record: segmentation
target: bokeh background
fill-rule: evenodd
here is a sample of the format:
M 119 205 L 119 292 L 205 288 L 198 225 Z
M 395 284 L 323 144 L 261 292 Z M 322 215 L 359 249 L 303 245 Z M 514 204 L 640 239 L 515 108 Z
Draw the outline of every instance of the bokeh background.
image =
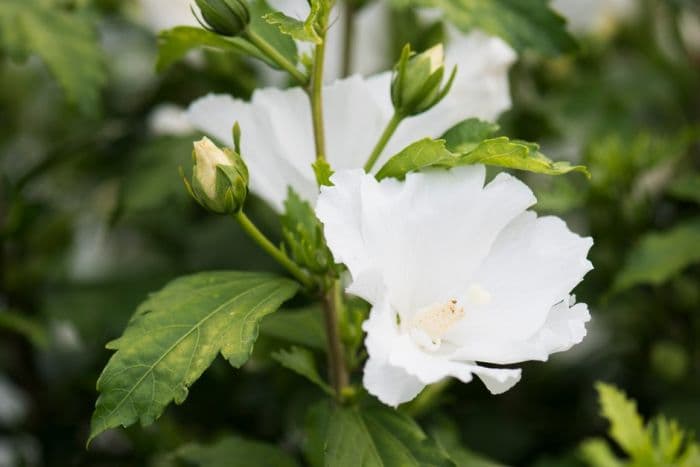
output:
M 202 50 L 157 74 L 157 30 L 194 21 L 179 1 L 37 0 L 44 21 L 33 24 L 2 21 L 12 0 L 2 0 L 0 10 L 0 466 L 102 466 L 157 465 L 165 454 L 187 441 L 204 440 L 225 429 L 278 443 L 294 452 L 300 442 L 302 410 L 311 395 L 290 373 L 279 372 L 264 352 L 275 345 L 274 332 L 262 335 L 253 360 L 240 372 L 219 361 L 193 386 L 186 404 L 169 407 L 157 424 L 107 433 L 85 449 L 97 378 L 109 356 L 104 344 L 119 335 L 137 303 L 177 275 L 208 269 L 276 270 L 231 220 L 206 214 L 186 196 L 177 167 L 189 165 L 192 139 L 198 138 L 180 112 L 189 102 L 208 92 L 226 92 L 244 98 L 265 82 L 285 86 L 284 79 L 239 56 Z M 593 384 L 600 380 L 615 383 L 637 400 L 643 415 L 663 413 L 700 434 L 700 30 L 700 6 L 694 0 L 558 0 L 552 3 L 567 19 L 580 44 L 577 51 L 554 57 L 522 52 L 510 75 L 513 106 L 499 121 L 506 135 L 542 143 L 543 152 L 556 160 L 571 160 L 588 165 L 593 178 L 524 176 L 540 198 L 537 211 L 564 216 L 573 230 L 596 239 L 590 256 L 595 267 L 575 293 L 590 305 L 593 317 L 586 340 L 575 349 L 543 363 L 526 363 L 523 382 L 502 396 L 492 397 L 478 384 L 448 386 L 439 402 L 465 445 L 501 464 L 541 466 L 581 465 L 577 449 L 583 440 L 606 432 L 606 423 L 600 416 Z M 421 49 L 441 39 L 445 25 L 410 9 L 382 5 L 381 16 L 372 2 L 357 11 L 369 22 L 361 41 L 382 45 L 353 61 L 355 71 L 370 72 L 389 68 L 405 41 Z M 51 60 L 9 47 L 22 27 L 44 31 L 43 41 L 50 40 L 53 27 L 80 31 L 66 37 L 63 47 L 79 47 L 93 39 L 97 55 L 68 65 L 80 69 L 98 64 L 97 70 L 72 96 L 51 72 Z M 251 200 L 250 213 L 272 237 L 279 231 L 277 218 L 261 202 Z M 443 421 L 434 406 L 411 406 L 424 428 Z M 87 92 L 94 81 L 101 83 L 98 93 Z

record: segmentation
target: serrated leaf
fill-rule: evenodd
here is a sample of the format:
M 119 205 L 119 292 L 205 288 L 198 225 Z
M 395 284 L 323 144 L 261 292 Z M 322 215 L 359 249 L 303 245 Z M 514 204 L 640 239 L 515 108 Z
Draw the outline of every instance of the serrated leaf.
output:
M 248 440 L 235 436 L 230 435 L 222 438 L 212 444 L 204 445 L 193 443 L 178 448 L 174 456 L 178 460 L 186 462 L 188 466 L 209 467 L 295 467 L 299 465 L 291 456 L 276 446 L 261 442 Z
M 294 346 L 287 350 L 280 350 L 272 354 L 272 358 L 286 368 L 291 370 L 304 377 L 319 387 L 328 395 L 333 396 L 334 392 L 332 388 L 322 379 L 317 370 L 314 358 L 313 353 L 306 349 Z
M 493 35 L 499 36 L 508 42 L 519 52 L 529 49 L 533 49 L 547 55 L 554 55 L 575 50 L 576 42 L 566 29 L 565 20 L 549 7 L 548 0 L 415 0 L 418 4 L 437 7 L 443 11 L 445 18 L 463 31 L 467 32 L 477 28 Z
M 100 393 L 92 419 L 90 440 L 107 429 L 119 426 L 127 426 L 139 421 L 144 425 L 154 422 L 170 402 L 182 403 L 186 399 L 189 386 L 197 380 L 220 352 L 235 367 L 240 367 L 249 357 L 258 334 L 259 321 L 266 315 L 275 311 L 286 300 L 293 296 L 299 287 L 295 282 L 265 274 L 221 271 L 200 273 L 176 279 L 151 296 L 137 308 L 122 337 L 108 344 L 108 348 L 116 350 L 98 380 L 97 388 Z
M 621 291 L 640 284 L 647 284 L 658 285 L 665 282 L 692 264 L 700 262 L 700 221 L 696 220 L 680 224 L 670 230 L 659 233 L 650 233 L 642 237 L 638 244 L 629 253 L 626 263 L 615 279 L 613 290 Z
M 499 125 L 474 118 L 469 118 L 457 124 L 444 133 L 440 138 L 446 141 L 446 146 L 450 151 L 458 153 L 465 153 L 472 150 L 482 141 L 490 137 L 499 130 Z
M 651 451 L 650 439 L 644 427 L 643 420 L 637 410 L 636 403 L 627 397 L 623 392 L 611 385 L 598 382 L 596 387 L 603 416 L 610 422 L 609 435 L 632 457 L 645 454 Z
M 265 0 L 253 0 L 248 3 L 251 19 L 249 27 L 251 31 L 261 37 L 278 52 L 293 64 L 298 63 L 299 59 L 296 44 L 292 37 L 281 32 L 277 26 L 269 23 L 265 20 L 265 16 L 275 12 Z M 270 64 L 276 67 L 276 64 Z
M 428 138 L 423 139 L 411 144 L 389 159 L 381 168 L 376 175 L 377 180 L 391 177 L 403 180 L 406 174 L 413 171 L 417 171 L 429 167 L 454 167 L 457 163 L 458 157 L 446 148 L 445 140 L 435 140 Z
M 669 194 L 678 199 L 686 201 L 691 201 L 700 204 L 700 174 L 693 174 L 691 175 L 684 176 L 675 180 L 669 185 L 668 190 Z
M 288 35 L 297 40 L 317 44 L 322 43 L 322 39 L 316 31 L 313 23 L 308 20 L 302 21 L 296 19 L 288 16 L 281 12 L 277 11 L 265 15 L 264 18 L 268 23 L 274 25 L 283 33 Z
M 328 427 L 326 436 L 324 465 L 328 467 L 356 466 L 361 467 L 405 467 L 451 466 L 455 465 L 447 456 L 421 429 L 411 418 L 400 412 L 384 407 L 361 408 L 355 407 L 328 407 Z
M 590 174 L 585 166 L 573 166 L 568 162 L 554 162 L 542 154 L 536 144 L 513 140 L 503 137 L 484 140 L 470 152 L 461 157 L 459 163 L 460 165 L 481 164 L 513 169 L 521 170 L 550 175 L 560 175 L 575 171 L 580 172 L 590 178 Z
M 498 137 L 485 140 L 476 145 L 471 151 L 461 154 L 452 152 L 447 148 L 445 140 L 434 140 L 426 138 L 413 143 L 389 159 L 375 176 L 379 180 L 388 177 L 403 179 L 408 172 L 415 171 L 431 167 L 440 167 L 447 168 L 464 165 L 481 164 L 551 175 L 560 175 L 575 171 L 581 172 L 589 176 L 587 169 L 583 166 L 573 166 L 566 162 L 553 162 L 541 153 L 536 144 L 519 141 L 513 141 L 505 137 Z
M 39 56 L 62 87 L 69 101 L 76 104 L 84 113 L 94 113 L 99 105 L 100 91 L 106 80 L 105 64 L 96 33 L 90 18 L 79 9 L 67 11 L 54 7 L 48 2 L 42 2 L 35 0 L 3 0 L 0 4 L 0 52 L 4 51 L 14 57 L 22 57 L 32 54 Z
M 210 48 L 221 51 L 229 51 L 252 56 L 264 61 L 269 61 L 256 47 L 240 37 L 224 37 L 201 28 L 186 26 L 180 26 L 160 32 L 158 38 L 158 58 L 156 66 L 157 71 L 162 71 L 181 59 L 191 50 L 203 47 Z
M 625 465 L 613 452 L 605 440 L 596 438 L 585 441 L 580 447 L 579 450 L 581 456 L 587 465 L 594 467 L 622 467 Z
M 298 344 L 320 350 L 326 349 L 326 342 L 322 319 L 322 312 L 320 308 L 316 306 L 309 307 L 297 310 L 280 310 L 280 312 L 269 315 L 262 321 L 260 331 L 263 335 L 287 341 L 291 343 Z

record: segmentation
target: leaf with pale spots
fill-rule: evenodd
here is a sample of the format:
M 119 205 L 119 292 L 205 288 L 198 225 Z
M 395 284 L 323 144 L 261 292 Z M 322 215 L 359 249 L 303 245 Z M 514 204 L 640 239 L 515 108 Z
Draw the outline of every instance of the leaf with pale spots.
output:
M 239 367 L 248 360 L 258 333 L 259 324 L 263 317 L 277 310 L 282 303 L 293 296 L 299 287 L 295 282 L 265 274 L 224 271 L 200 273 L 176 279 L 151 296 L 139 306 L 122 336 L 106 346 L 117 351 L 109 361 L 97 383 L 97 388 L 100 393 L 92 419 L 90 440 L 104 431 L 121 425 L 125 427 L 139 421 L 144 425 L 154 422 L 170 402 L 182 403 L 188 395 L 188 389 L 210 365 L 219 352 L 235 367 Z

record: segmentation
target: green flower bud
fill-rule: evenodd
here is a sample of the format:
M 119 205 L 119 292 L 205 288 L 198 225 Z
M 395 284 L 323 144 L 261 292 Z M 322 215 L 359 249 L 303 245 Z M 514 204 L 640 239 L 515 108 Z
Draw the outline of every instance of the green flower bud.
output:
M 199 21 L 204 28 L 221 35 L 226 36 L 236 36 L 242 33 L 248 25 L 250 21 L 250 16 L 248 8 L 244 0 L 195 0 L 195 1 L 201 12 L 204 22 Z
M 185 179 L 185 185 L 192 196 L 200 205 L 213 212 L 221 214 L 231 214 L 240 211 L 247 195 L 249 178 L 247 168 L 239 154 L 227 148 L 222 149 L 218 147 L 208 138 L 204 138 L 194 143 L 193 158 L 194 164 L 191 184 Z
M 446 85 L 442 88 L 442 82 L 444 74 L 444 53 L 442 44 L 438 44 L 422 53 L 415 55 L 407 44 L 404 48 L 400 58 L 394 69 L 391 87 L 391 99 L 397 113 L 404 116 L 415 115 L 426 111 L 442 100 L 449 91 L 457 70 L 454 68 Z

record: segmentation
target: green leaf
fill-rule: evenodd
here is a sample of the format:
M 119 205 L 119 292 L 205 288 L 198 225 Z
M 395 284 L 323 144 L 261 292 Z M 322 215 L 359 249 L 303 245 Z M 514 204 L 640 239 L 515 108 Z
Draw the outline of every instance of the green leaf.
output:
M 204 445 L 193 443 L 180 447 L 176 452 L 174 457 L 190 466 L 209 467 L 295 467 L 299 465 L 291 456 L 275 446 L 265 443 L 243 439 L 237 436 L 228 435 L 209 445 Z
M 645 235 L 629 253 L 626 263 L 615 279 L 613 290 L 621 291 L 640 284 L 647 284 L 658 285 L 667 281 L 692 264 L 700 262 L 700 220 L 692 220 L 678 225 L 673 229 L 659 233 L 652 233 Z
M 442 137 L 446 142 L 446 146 L 451 152 L 464 153 L 471 151 L 482 141 L 490 137 L 499 130 L 499 125 L 494 123 L 483 121 L 476 118 L 471 118 L 463 121 L 454 126 L 444 133 Z
M 333 257 L 327 246 L 323 232 L 323 227 L 310 204 L 306 201 L 301 199 L 290 186 L 288 190 L 288 196 L 284 204 L 286 210 L 280 218 L 282 229 L 282 235 L 285 242 L 283 247 L 296 263 L 317 274 L 322 274 L 330 270 L 334 265 Z
M 700 204 L 700 174 L 692 174 L 677 179 L 672 182 L 668 188 L 669 194 L 680 200 L 691 201 Z
M 482 141 L 470 151 L 462 154 L 455 153 L 446 148 L 446 140 L 434 140 L 426 138 L 413 143 L 389 159 L 376 175 L 378 180 L 388 177 L 403 179 L 408 172 L 415 171 L 431 167 L 442 167 L 446 168 L 464 165 L 479 164 L 490 165 L 504 168 L 521 170 L 550 175 L 562 175 L 576 170 L 590 176 L 585 166 L 573 166 L 566 162 L 553 162 L 541 153 L 536 144 L 519 141 L 512 141 L 505 137 L 499 137 Z M 457 140 L 457 129 L 451 136 L 453 143 Z M 465 148 L 474 144 L 465 142 Z
M 581 445 L 579 449 L 581 456 L 587 465 L 594 467 L 622 467 L 625 465 L 613 452 L 606 441 L 598 438 L 594 438 L 586 441 Z
M 310 42 L 317 44 L 321 44 L 323 40 L 316 30 L 318 21 L 323 7 L 323 0 L 310 0 L 310 12 L 308 17 L 303 21 L 292 18 L 279 11 L 269 13 L 263 17 L 268 23 L 277 26 L 282 33 L 286 34 L 299 41 Z
M 575 171 L 580 172 L 590 178 L 590 174 L 585 166 L 573 166 L 567 162 L 554 162 L 542 154 L 536 144 L 513 140 L 503 137 L 484 140 L 475 149 L 461 157 L 459 163 L 460 165 L 475 164 L 483 164 L 512 169 L 522 170 L 549 175 L 560 175 Z
M 603 416 L 610 422 L 610 436 L 632 457 L 650 452 L 651 448 L 649 436 L 645 430 L 642 417 L 638 414 L 636 403 L 627 397 L 623 392 L 611 385 L 599 382 L 596 387 Z
M 401 467 L 454 466 L 454 464 L 440 448 L 430 439 L 425 434 L 415 422 L 406 415 L 387 407 L 377 407 L 361 409 L 356 407 L 333 407 L 328 410 L 328 429 L 326 437 L 325 466 L 329 467 L 346 466 L 369 467 Z
M 0 52 L 5 52 L 14 57 L 23 57 L 30 54 L 36 54 L 42 59 L 63 89 L 69 101 L 75 104 L 85 113 L 94 113 L 99 106 L 100 92 L 106 81 L 105 65 L 95 30 L 89 17 L 80 8 L 69 12 L 53 6 L 49 3 L 36 0 L 3 0 L 0 4 Z
M 158 57 L 156 69 L 162 71 L 181 59 L 184 55 L 195 48 L 206 47 L 221 51 L 226 51 L 249 55 L 267 62 L 267 57 L 260 52 L 256 47 L 240 37 L 224 37 L 201 28 L 185 26 L 179 26 L 162 32 L 158 35 Z
M 477 28 L 493 35 L 500 36 L 520 52 L 529 49 L 533 49 L 547 55 L 556 55 L 574 50 L 577 44 L 565 28 L 565 20 L 549 7 L 548 0 L 415 0 L 418 4 L 434 6 L 442 10 L 446 19 L 451 22 L 463 31 L 467 32 Z
M 200 273 L 176 279 L 151 296 L 137 308 L 122 337 L 108 344 L 108 348 L 118 350 L 109 361 L 97 383 L 100 393 L 93 416 L 89 441 L 107 429 L 121 425 L 125 427 L 139 421 L 144 425 L 152 423 L 170 402 L 182 403 L 186 399 L 189 386 L 196 381 L 220 352 L 235 367 L 239 367 L 248 360 L 258 333 L 259 322 L 265 316 L 275 311 L 286 300 L 293 296 L 299 287 L 295 282 L 264 274 L 221 271 Z
M 251 31 L 261 37 L 288 60 L 295 65 L 299 61 L 296 44 L 292 37 L 284 33 L 275 25 L 269 23 L 265 18 L 268 14 L 275 13 L 265 0 L 253 0 L 248 3 L 251 17 L 251 21 L 249 27 Z M 271 65 L 276 67 L 276 64 L 270 63 Z
M 455 424 L 449 420 L 445 420 L 437 426 L 432 428 L 429 432 L 431 436 L 436 442 L 439 447 L 447 454 L 457 467 L 504 467 L 503 465 L 475 453 L 461 444 L 458 431 Z
M 3 329 L 15 332 L 25 337 L 35 346 L 41 348 L 46 348 L 49 341 L 44 324 L 33 317 L 14 311 L 0 309 L 0 330 Z
M 331 167 L 329 163 L 324 159 L 317 159 L 312 165 L 315 175 L 318 186 L 334 186 L 330 179 L 334 172 Z
M 443 167 L 452 167 L 457 165 L 458 157 L 446 148 L 445 144 L 445 140 L 435 140 L 428 138 L 423 139 L 411 144 L 389 159 L 381 168 L 376 175 L 377 180 L 391 177 L 403 180 L 407 173 L 434 166 Z
M 326 383 L 322 379 L 317 370 L 314 358 L 313 353 L 306 349 L 294 346 L 287 350 L 280 350 L 272 354 L 272 358 L 279 362 L 283 366 L 306 378 L 324 391 L 328 395 L 333 396 L 335 391 Z
M 282 310 L 278 313 L 271 314 L 262 321 L 260 331 L 263 335 L 302 345 L 320 350 L 324 350 L 326 346 L 325 336 L 322 319 L 322 312 L 320 308 L 316 306 L 296 310 Z

